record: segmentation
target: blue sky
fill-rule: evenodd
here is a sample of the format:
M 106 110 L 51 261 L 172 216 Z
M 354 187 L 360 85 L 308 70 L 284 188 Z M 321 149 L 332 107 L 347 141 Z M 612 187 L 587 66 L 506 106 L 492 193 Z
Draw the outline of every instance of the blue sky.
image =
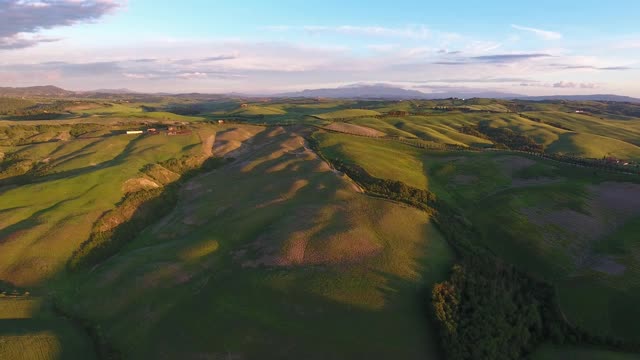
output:
M 142 91 L 181 91 L 266 93 L 310 88 L 342 86 L 357 83 L 383 83 L 429 92 L 489 90 L 523 94 L 565 94 L 610 93 L 640 96 L 640 1 L 633 1 L 412 1 L 253 1 L 71 0 L 0 0 L 0 86 L 20 86 L 52 84 L 72 89 L 125 88 Z

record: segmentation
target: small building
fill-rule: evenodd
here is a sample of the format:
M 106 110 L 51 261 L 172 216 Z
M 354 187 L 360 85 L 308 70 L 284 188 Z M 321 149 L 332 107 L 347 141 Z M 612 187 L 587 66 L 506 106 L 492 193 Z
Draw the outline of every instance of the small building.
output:
M 140 130 L 129 130 L 131 131 L 126 131 L 127 136 L 128 135 L 143 134 L 144 132 Z
M 226 121 L 221 119 L 217 121 L 219 125 L 220 124 L 224 124 L 225 122 Z
M 242 105 L 241 103 L 241 108 L 247 108 L 250 106 L 248 104 L 244 103 Z

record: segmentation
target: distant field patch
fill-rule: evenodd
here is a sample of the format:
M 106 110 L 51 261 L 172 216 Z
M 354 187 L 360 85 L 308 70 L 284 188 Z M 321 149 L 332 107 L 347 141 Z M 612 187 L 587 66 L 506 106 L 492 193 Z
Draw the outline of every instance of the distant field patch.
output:
M 382 114 L 378 111 L 365 109 L 348 109 L 346 110 L 340 110 L 332 112 L 315 115 L 317 117 L 324 120 L 345 119 L 356 117 L 377 116 Z
M 357 135 L 372 137 L 381 137 L 386 135 L 385 133 L 374 129 L 363 126 L 351 124 L 350 123 L 334 122 L 329 125 L 325 126 L 326 129 Z

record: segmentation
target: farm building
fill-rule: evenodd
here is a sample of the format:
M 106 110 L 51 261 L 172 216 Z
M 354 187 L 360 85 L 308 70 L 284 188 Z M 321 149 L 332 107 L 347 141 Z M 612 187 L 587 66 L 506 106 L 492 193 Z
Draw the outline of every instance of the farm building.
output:
M 218 120 L 218 122 L 217 120 L 218 124 L 224 124 L 225 122 L 225 120 Z

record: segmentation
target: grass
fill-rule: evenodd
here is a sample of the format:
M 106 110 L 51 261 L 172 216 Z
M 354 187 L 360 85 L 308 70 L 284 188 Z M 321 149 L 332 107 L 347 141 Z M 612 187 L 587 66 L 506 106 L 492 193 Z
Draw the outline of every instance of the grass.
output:
M 536 360 L 576 359 L 593 360 L 633 360 L 640 359 L 640 355 L 636 354 L 629 354 L 594 348 L 564 347 L 559 347 L 551 345 L 545 345 L 534 354 L 531 359 Z
M 635 158 L 640 127 L 636 118 L 606 113 L 599 117 L 569 113 L 571 105 L 532 104 L 523 115 L 543 119 L 540 123 L 511 112 L 485 113 L 480 111 L 504 111 L 510 104 L 490 101 L 394 102 L 287 100 L 253 104 L 241 109 L 237 101 L 206 105 L 207 114 L 187 117 L 163 112 L 172 102 L 154 104 L 158 111 L 146 112 L 136 103 L 78 109 L 68 120 L 11 123 L 13 134 L 0 133 L 0 152 L 15 153 L 35 164 L 47 161 L 50 169 L 37 181 L 17 187 L 0 188 L 0 279 L 53 294 L 68 308 L 100 325 L 123 353 L 132 358 L 218 356 L 265 358 L 438 358 L 437 337 L 426 320 L 424 289 L 445 278 L 455 256 L 424 212 L 360 194 L 351 182 L 332 171 L 302 147 L 302 136 L 311 135 L 309 127 L 272 128 L 201 124 L 197 121 L 237 115 L 251 122 L 328 124 L 334 118 L 347 118 L 344 122 L 419 141 L 474 146 L 490 146 L 488 140 L 459 133 L 459 127 L 484 122 L 528 135 L 551 151 L 598 157 L 606 155 Z M 478 228 L 482 243 L 505 260 L 556 285 L 564 313 L 570 321 L 596 333 L 637 339 L 640 315 L 635 304 L 640 301 L 639 216 L 630 217 L 595 240 L 586 241 L 578 228 L 568 230 L 559 225 L 541 223 L 535 217 L 562 211 L 605 222 L 615 220 L 615 212 L 593 208 L 594 188 L 637 179 L 505 152 L 424 151 L 390 139 L 376 139 L 319 131 L 314 135 L 327 155 L 360 165 L 376 177 L 401 180 L 411 186 L 429 190 L 456 207 Z M 87 238 L 96 219 L 122 199 L 124 181 L 139 177 L 142 166 L 202 151 L 201 142 L 213 134 L 223 152 L 237 147 L 232 164 L 192 179 L 180 192 L 180 201 L 172 213 L 149 227 L 118 254 L 90 272 L 67 273 L 63 265 L 76 247 Z M 26 358 L 66 358 L 72 351 L 82 355 L 89 345 L 72 325 L 52 314 L 43 297 L 12 299 L 0 298 L 0 357 L 14 357 L 20 347 L 29 347 Z M 111 123 L 114 129 L 150 120 L 190 122 L 194 135 L 130 137 L 99 129 L 82 138 L 17 146 L 13 138 L 47 141 L 61 135 L 72 122 Z M 596 258 L 608 257 L 625 268 L 622 274 L 608 274 L 576 263 L 576 249 Z M 534 356 L 541 359 L 568 356 L 625 356 L 594 350 L 545 346 Z M 377 117 L 382 113 L 398 110 L 424 114 L 395 117 Z M 431 108 L 442 104 L 481 112 L 438 111 Z M 58 124 L 60 127 L 35 130 L 30 124 Z
M 250 128 L 238 139 L 236 160 L 223 168 L 193 179 L 181 192 L 179 205 L 170 216 L 148 228 L 119 254 L 90 272 L 67 273 L 63 267 L 70 254 L 89 234 L 96 219 L 122 198 L 124 181 L 136 177 L 143 166 L 183 154 L 202 151 L 200 141 L 222 130 L 244 127 L 199 125 L 192 136 L 174 137 L 159 136 L 133 137 L 122 135 L 19 146 L 11 149 L 36 162 L 48 158 L 52 171 L 36 182 L 0 192 L 0 237 L 5 240 L 0 246 L 0 277 L 20 285 L 55 293 L 64 306 L 100 325 L 118 348 L 132 358 L 179 357 L 200 353 L 217 355 L 238 354 L 263 358 L 267 352 L 273 358 L 388 358 L 396 355 L 406 358 L 438 357 L 437 338 L 425 320 L 422 287 L 444 279 L 454 258 L 451 250 L 423 212 L 397 204 L 361 195 L 350 182 L 334 173 L 302 146 L 305 129 L 299 134 Z M 68 324 L 51 325 L 46 321 L 25 330 L 19 339 L 8 333 L 0 353 L 11 357 L 19 346 L 29 346 L 39 353 L 26 358 L 64 358 L 67 350 L 88 344 L 80 336 L 75 345 L 67 341 Z M 0 314 L 29 321 L 47 314 L 38 303 L 0 303 Z M 217 135 L 223 145 L 235 136 L 230 132 Z M 274 350 L 274 342 L 283 346 Z M 391 337 L 388 328 L 396 329 Z
M 51 167 L 50 174 L 33 183 L 0 192 L 0 238 L 4 239 L 0 253 L 0 273 L 2 278 L 24 286 L 33 286 L 61 270 L 65 262 L 76 247 L 87 238 L 94 221 L 105 211 L 111 209 L 123 196 L 123 184 L 126 180 L 139 176 L 138 172 L 145 165 L 200 150 L 198 134 L 170 137 L 164 136 L 136 137 L 124 135 L 113 136 L 97 139 L 75 140 L 68 142 L 38 144 L 16 148 L 17 152 L 36 161 L 47 159 Z
M 355 137 L 349 135 L 326 133 L 317 133 L 315 136 L 324 150 L 329 156 L 360 164 L 364 164 L 369 172 L 375 177 L 400 180 L 411 186 L 423 189 L 427 188 L 428 182 L 423 170 L 423 164 L 418 158 L 419 151 L 409 146 L 394 142 Z
M 252 141 L 252 151 L 238 156 L 234 163 L 195 179 L 183 189 L 179 205 L 171 215 L 146 231 L 121 253 L 90 274 L 78 274 L 75 278 L 58 283 L 60 293 L 68 294 L 64 300 L 105 328 L 126 355 L 135 358 L 186 356 L 197 353 L 241 355 L 252 358 L 346 358 L 362 357 L 386 359 L 392 356 L 409 359 L 438 356 L 435 334 L 426 323 L 420 288 L 445 278 L 453 257 L 451 250 L 422 211 L 358 194 L 349 182 L 333 173 L 309 152 L 303 153 L 301 139 L 295 135 L 267 130 Z M 79 292 L 64 289 L 80 284 Z M 301 243 L 305 243 L 303 256 L 298 250 Z M 283 146 L 292 147 L 290 152 L 282 151 Z M 99 301 L 106 295 L 113 301 Z
M 44 299 L 26 296 L 12 298 L 0 297 L 0 359 L 33 360 L 78 359 L 91 359 L 95 358 L 89 338 L 78 328 L 68 321 L 55 315 L 48 307 Z
M 374 110 L 362 109 L 344 109 L 346 110 L 341 110 L 325 113 L 314 115 L 317 117 L 324 120 L 330 120 L 350 118 L 354 117 L 358 117 L 373 116 L 380 115 L 380 113 Z

